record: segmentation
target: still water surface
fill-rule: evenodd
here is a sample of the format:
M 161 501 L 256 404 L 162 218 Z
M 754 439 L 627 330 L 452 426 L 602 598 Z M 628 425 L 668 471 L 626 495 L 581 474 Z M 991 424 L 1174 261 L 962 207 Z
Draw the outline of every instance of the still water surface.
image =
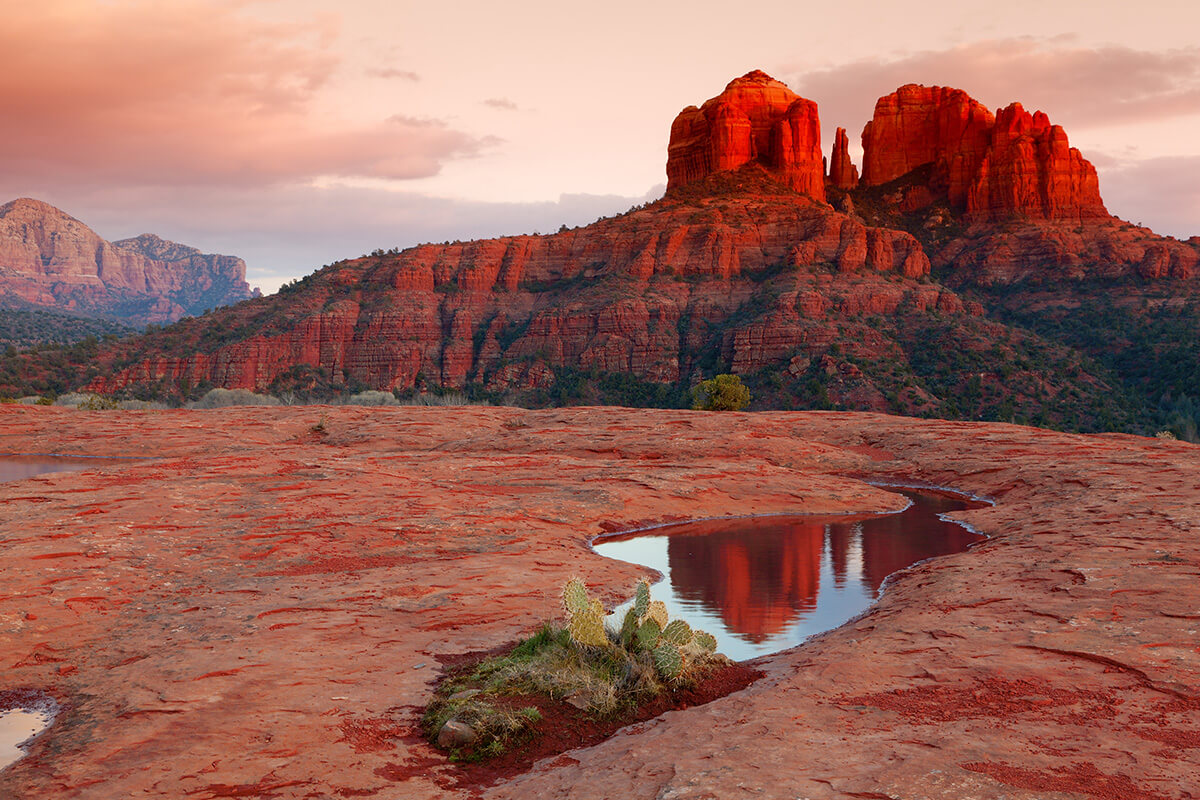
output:
M 665 601 L 672 618 L 679 617 L 717 637 L 719 651 L 739 661 L 795 646 L 814 634 L 838 627 L 873 604 L 886 577 L 921 560 L 961 551 L 984 537 L 938 516 L 946 512 L 982 506 L 977 502 L 930 491 L 900 490 L 913 503 L 904 511 L 887 515 L 779 516 L 704 521 L 657 528 L 650 531 L 600 537 L 594 544 L 596 552 L 608 557 L 649 566 L 664 574 L 664 580 L 652 587 L 653 598 Z M 628 607 L 627 603 L 613 612 L 619 622 Z
M 114 459 L 40 455 L 0 455 L 0 482 L 22 480 L 39 474 L 62 471 L 72 471 L 98 467 L 121 462 Z

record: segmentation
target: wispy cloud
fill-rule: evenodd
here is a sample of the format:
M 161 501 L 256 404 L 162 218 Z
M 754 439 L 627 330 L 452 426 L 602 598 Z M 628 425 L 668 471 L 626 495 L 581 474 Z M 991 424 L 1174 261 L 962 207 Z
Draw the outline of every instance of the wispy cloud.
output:
M 421 77 L 417 72 L 393 68 L 377 68 L 368 71 L 369 75 L 376 77 L 388 79 L 398 79 L 415 82 L 420 81 Z
M 855 132 L 871 115 L 875 99 L 904 84 L 950 85 L 964 90 L 993 109 L 1015 101 L 1046 111 L 1054 122 L 1072 129 L 1163 119 L 1200 113 L 1200 46 L 1152 52 L 1119 45 L 1084 46 L 1067 37 L 1043 38 L 1024 37 L 978 41 L 942 50 L 926 50 L 895 58 L 863 59 L 821 70 L 801 72 L 792 69 L 781 75 L 799 94 L 819 102 L 822 120 L 828 124 L 846 127 Z
M 319 176 L 407 179 L 434 176 L 446 160 L 476 154 L 489 143 L 442 123 L 399 116 L 366 123 L 350 123 L 317 112 L 317 95 L 328 86 L 340 63 L 330 49 L 331 23 L 269 24 L 244 16 L 236 2 L 126 0 L 103 4 L 85 0 L 44 0 L 5 10 L 5 23 L 0 28 L 0 105 L 6 112 L 0 135 L 0 173 L 9 181 L 34 178 L 47 184 L 119 182 L 146 185 L 240 185 L 310 180 Z
M 481 102 L 485 105 L 499 110 L 514 111 L 519 110 L 519 106 L 511 100 L 506 98 L 488 98 Z

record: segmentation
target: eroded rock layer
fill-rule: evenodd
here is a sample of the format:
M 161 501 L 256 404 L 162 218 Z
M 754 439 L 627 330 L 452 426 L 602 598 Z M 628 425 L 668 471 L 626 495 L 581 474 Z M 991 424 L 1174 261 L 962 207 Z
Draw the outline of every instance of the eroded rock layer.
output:
M 447 245 L 423 245 L 394 255 L 347 261 L 314 276 L 294 292 L 226 311 L 222 330 L 247 332 L 241 340 L 204 350 L 151 357 L 91 384 L 94 391 L 111 392 L 136 383 L 208 384 L 263 390 L 299 363 L 326 369 L 340 383 L 354 381 L 380 389 L 411 388 L 421 378 L 452 388 L 475 382 L 497 389 L 549 385 L 553 366 L 628 373 L 655 382 L 674 382 L 687 377 L 699 351 L 712 344 L 739 370 L 753 370 L 789 357 L 815 334 L 836 337 L 836 326 L 825 323 L 826 313 L 893 314 L 898 308 L 936 308 L 960 314 L 970 311 L 951 291 L 914 280 L 928 275 L 930 264 L 917 240 L 905 232 L 868 227 L 856 219 L 783 194 L 790 201 L 764 197 L 696 204 L 663 203 L 581 229 L 548 236 L 522 236 Z M 756 319 L 716 334 L 710 331 L 740 312 Z M 771 315 L 778 324 L 759 330 Z
M 146 461 L 1 484 L 0 692 L 17 687 L 51 693 L 64 710 L 26 758 L 0 773 L 0 797 L 108 800 L 114 797 L 467 798 L 478 794 L 456 782 L 459 771 L 415 734 L 419 709 L 430 697 L 442 659 L 511 642 L 561 613 L 557 587 L 578 574 L 610 608 L 627 597 L 643 569 L 596 555 L 587 542 L 599 532 L 674 520 L 759 513 L 898 510 L 904 499 L 856 479 L 930 482 L 990 496 L 996 505 L 954 514 L 991 538 L 965 552 L 926 562 L 894 577 L 871 612 L 815 640 L 758 662 L 766 677 L 735 695 L 634 726 L 599 745 L 536 764 L 527 775 L 486 790 L 490 798 L 918 797 L 1174 799 L 1200 794 L 1200 580 L 1199 448 L 1183 443 L 1124 436 L 1077 436 L 1015 426 L 841 413 L 714 414 L 616 409 L 271 408 L 117 413 L 0 405 L 0 451 L 147 457 Z
M 136 324 L 172 322 L 184 316 L 250 298 L 255 295 L 245 281 L 245 263 L 238 257 L 208 254 L 149 234 L 109 243 L 84 224 L 51 205 L 24 197 L 0 206 L 0 297 L 31 305 L 113 317 Z

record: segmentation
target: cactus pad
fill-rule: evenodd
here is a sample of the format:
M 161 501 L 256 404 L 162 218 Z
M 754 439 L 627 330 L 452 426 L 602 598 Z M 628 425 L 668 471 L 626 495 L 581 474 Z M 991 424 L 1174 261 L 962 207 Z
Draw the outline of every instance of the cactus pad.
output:
M 693 632 L 689 624 L 685 621 L 681 619 L 677 619 L 670 622 L 662 631 L 662 638 L 666 641 L 681 647 L 690 643 L 693 637 Z
M 591 605 L 586 588 L 582 581 L 577 578 L 572 578 L 564 585 L 563 594 L 563 600 L 566 610 L 573 615 L 588 611 Z
M 661 633 L 661 627 L 656 620 L 651 618 L 642 623 L 638 629 L 636 635 L 638 646 L 644 649 L 650 649 L 654 647 L 658 641 Z
M 598 599 L 591 599 L 590 604 L 590 610 L 598 614 L 603 618 L 605 614 L 604 608 L 602 602 Z
M 649 609 L 650 601 L 650 591 L 648 581 L 642 580 L 637 583 L 635 594 L 634 609 L 639 618 L 644 617 Z
M 668 679 L 675 679 L 682 673 L 683 665 L 683 658 L 678 646 L 668 642 L 664 642 L 653 649 L 653 655 L 655 666 L 660 675 Z
M 693 643 L 699 647 L 703 652 L 715 652 L 717 645 L 715 637 L 711 634 L 707 632 L 698 630 L 694 632 Z
M 572 640 L 581 645 L 598 646 L 608 645 L 608 641 L 604 626 L 602 615 L 595 613 L 591 608 L 586 611 L 573 614 L 569 623 L 568 628 Z
M 665 604 L 661 601 L 652 601 L 649 606 L 646 616 L 656 621 L 661 629 L 667 627 L 669 620 L 669 615 Z
M 621 627 L 620 638 L 623 645 L 628 646 L 633 642 L 638 630 L 639 622 L 639 618 L 634 608 L 630 608 L 626 613 Z

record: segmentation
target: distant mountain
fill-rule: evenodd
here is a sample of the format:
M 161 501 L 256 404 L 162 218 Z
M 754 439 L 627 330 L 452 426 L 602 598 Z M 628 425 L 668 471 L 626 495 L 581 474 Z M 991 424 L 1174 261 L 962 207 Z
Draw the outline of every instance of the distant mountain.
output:
M 1103 205 L 1096 170 L 1046 117 L 1013 105 L 994 114 L 957 89 L 909 85 L 881 99 L 863 135 L 863 176 L 849 160 L 847 138 L 840 129 L 826 166 L 816 105 L 759 71 L 732 81 L 718 97 L 681 111 L 670 130 L 665 198 L 610 219 L 560 233 L 425 246 L 335 263 L 272 296 L 179 323 L 164 331 L 101 349 L 89 388 L 103 392 L 191 393 L 210 386 L 319 394 L 360 389 L 452 389 L 534 403 L 679 404 L 695 381 L 719 372 L 736 372 L 753 388 L 755 407 L 869 409 L 911 414 L 1021 421 L 1077 429 L 1151 430 L 1174 413 L 1200 407 L 1200 354 L 1170 344 L 1194 331 L 1200 239 L 1179 242 L 1111 217 Z M 1119 341 L 1094 326 L 1108 318 L 1121 328 Z
M 239 302 L 257 295 L 245 282 L 245 262 L 233 256 L 202 254 L 199 250 L 164 240 L 151 234 L 109 243 L 80 221 L 44 202 L 23 197 L 0 206 L 0 307 L 57 309 L 77 315 L 103 317 L 138 326 L 153 323 L 167 323 L 220 306 Z

